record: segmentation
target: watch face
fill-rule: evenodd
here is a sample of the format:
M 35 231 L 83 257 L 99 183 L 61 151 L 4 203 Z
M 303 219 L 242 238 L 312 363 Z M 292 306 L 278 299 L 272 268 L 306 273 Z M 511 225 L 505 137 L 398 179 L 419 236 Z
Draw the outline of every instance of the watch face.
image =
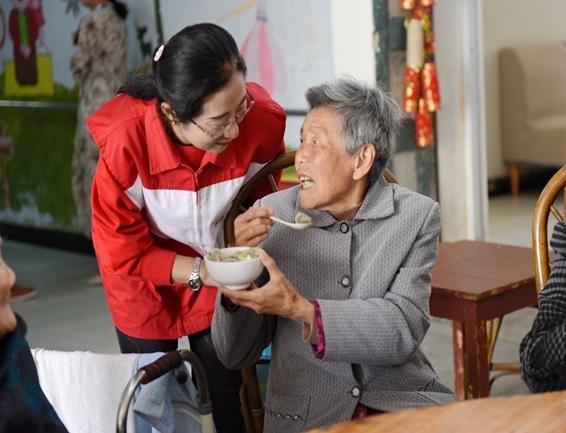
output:
M 201 287 L 202 286 L 202 282 L 199 275 L 195 275 L 191 274 L 189 277 L 188 282 L 187 281 L 189 288 L 190 288 L 194 291 L 198 291 Z

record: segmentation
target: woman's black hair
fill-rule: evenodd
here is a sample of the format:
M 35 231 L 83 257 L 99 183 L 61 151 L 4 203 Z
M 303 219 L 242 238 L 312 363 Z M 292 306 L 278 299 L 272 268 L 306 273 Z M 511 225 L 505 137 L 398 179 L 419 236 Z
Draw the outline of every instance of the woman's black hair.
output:
M 126 93 L 135 98 L 146 100 L 157 98 L 158 105 L 165 100 L 174 111 L 178 121 L 185 122 L 201 113 L 204 97 L 223 88 L 229 81 L 235 72 L 246 73 L 246 66 L 233 37 L 222 27 L 208 22 L 185 27 L 167 42 L 157 60 L 153 60 L 159 48 L 154 51 L 152 60 L 152 74 L 131 76 L 117 92 Z
M 122 20 L 125 20 L 127 16 L 128 12 L 128 8 L 126 4 L 122 2 L 115 0 L 109 0 L 112 5 L 115 12 Z

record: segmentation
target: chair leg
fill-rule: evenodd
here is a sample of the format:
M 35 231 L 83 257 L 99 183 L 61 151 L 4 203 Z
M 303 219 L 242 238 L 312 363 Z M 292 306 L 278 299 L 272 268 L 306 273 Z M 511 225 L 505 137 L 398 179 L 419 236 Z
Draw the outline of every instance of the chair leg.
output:
M 503 316 L 502 316 L 486 322 L 488 341 L 488 360 L 490 372 L 501 372 L 492 376 L 489 382 L 489 387 L 490 391 L 495 380 L 505 375 L 515 373 L 520 373 L 520 366 L 518 362 L 492 362 L 493 355 L 499 332 L 502 324 Z
M 264 413 L 263 400 L 262 402 L 259 383 L 257 375 L 256 366 L 241 368 L 243 384 L 242 388 L 245 392 L 244 396 L 240 395 L 241 400 L 245 398 L 246 402 L 242 402 L 242 407 L 247 406 L 247 415 L 245 412 L 243 417 L 249 416 L 253 433 L 262 433 L 263 429 Z M 247 428 L 248 421 L 245 420 L 246 426 Z
M 252 412 L 249 405 L 247 394 L 247 389 L 245 384 L 241 385 L 239 393 L 242 412 L 242 415 L 244 422 L 246 433 L 256 433 L 254 430 L 252 416 Z
M 514 164 L 513 163 L 510 167 L 510 175 L 511 187 L 511 191 L 514 196 L 518 195 L 520 190 L 520 174 L 518 165 Z
M 488 345 L 488 361 L 491 366 L 495 346 L 500 328 L 502 319 L 502 317 L 497 317 L 496 319 L 490 320 L 486 322 L 487 333 Z

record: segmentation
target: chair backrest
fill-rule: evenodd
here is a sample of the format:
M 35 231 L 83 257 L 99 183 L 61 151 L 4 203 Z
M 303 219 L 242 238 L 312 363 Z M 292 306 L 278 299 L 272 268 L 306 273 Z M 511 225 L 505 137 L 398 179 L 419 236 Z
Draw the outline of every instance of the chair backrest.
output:
M 234 220 L 241 213 L 246 210 L 244 204 L 247 200 L 250 194 L 261 184 L 267 180 L 274 192 L 278 190 L 274 174 L 283 169 L 294 165 L 295 151 L 290 151 L 279 156 L 267 164 L 244 185 L 234 200 L 231 207 L 228 212 L 224 224 L 224 238 L 226 246 L 233 246 L 235 241 L 234 228 Z M 255 367 L 241 368 L 243 383 L 240 393 L 240 397 L 245 425 L 247 433 L 261 433 L 263 429 L 263 423 L 264 413 L 259 384 Z M 383 174 L 385 179 L 391 183 L 398 183 L 396 178 L 390 171 L 386 169 Z
M 548 223 L 551 212 L 558 221 L 564 221 L 564 216 L 557 209 L 554 204 L 557 198 L 564 189 L 566 185 L 566 164 L 550 179 L 541 193 L 535 206 L 532 229 L 532 242 L 536 287 L 539 294 L 548 280 L 550 272 L 550 262 L 548 240 Z M 566 204 L 566 193 L 561 194 Z
M 246 210 L 244 204 L 252 192 L 261 184 L 267 180 L 273 192 L 277 192 L 278 188 L 275 178 L 275 173 L 288 167 L 294 165 L 294 161 L 295 151 L 283 153 L 274 159 L 267 164 L 247 182 L 243 186 L 235 198 L 228 212 L 223 226 L 224 232 L 224 238 L 226 246 L 233 246 L 235 238 L 234 235 L 234 219 L 241 213 Z

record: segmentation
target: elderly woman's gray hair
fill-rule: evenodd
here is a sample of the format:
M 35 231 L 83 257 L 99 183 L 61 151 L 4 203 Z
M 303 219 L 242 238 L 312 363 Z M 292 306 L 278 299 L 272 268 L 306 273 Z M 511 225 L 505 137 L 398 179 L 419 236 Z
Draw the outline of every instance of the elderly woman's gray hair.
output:
M 306 98 L 311 109 L 322 106 L 327 106 L 335 110 L 343 118 L 342 131 L 345 142 L 346 151 L 351 154 L 364 144 L 373 143 L 376 148 L 376 158 L 370 176 L 370 183 L 374 182 L 383 172 L 393 152 L 393 140 L 398 130 L 403 114 L 395 100 L 379 86 L 371 86 L 351 78 L 341 78 L 307 89 Z

